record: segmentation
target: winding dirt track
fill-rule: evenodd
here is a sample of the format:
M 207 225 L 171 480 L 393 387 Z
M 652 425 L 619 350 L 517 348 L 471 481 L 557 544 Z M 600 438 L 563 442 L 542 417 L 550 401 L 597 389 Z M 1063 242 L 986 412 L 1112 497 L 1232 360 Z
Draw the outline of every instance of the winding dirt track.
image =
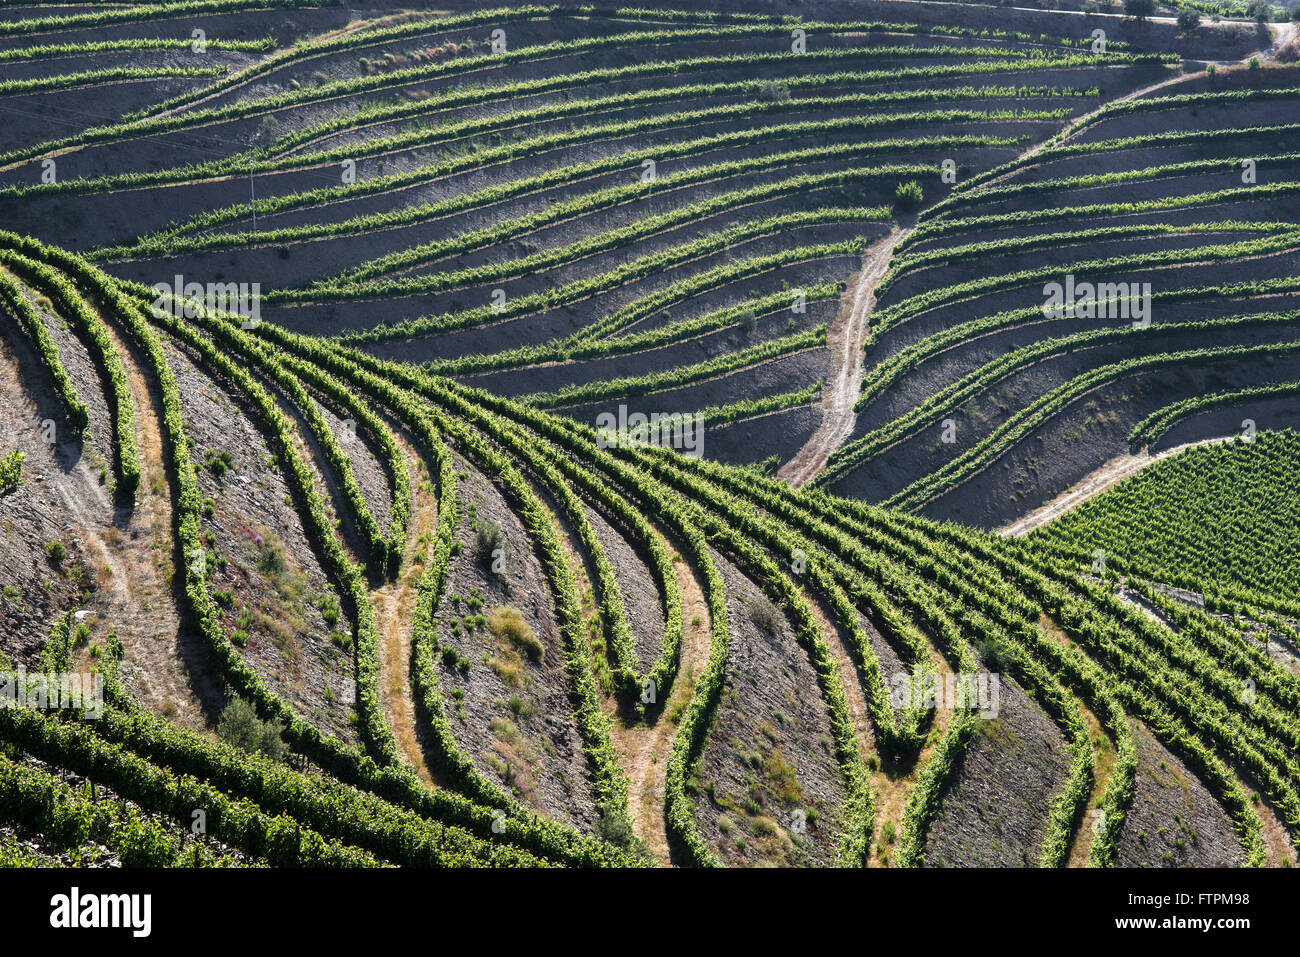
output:
M 854 409 L 863 373 L 863 344 L 869 327 L 868 318 L 875 305 L 875 290 L 887 270 L 894 250 L 912 231 L 912 227 L 894 229 L 890 234 L 869 248 L 860 271 L 852 281 L 848 292 L 851 297 L 850 307 L 839 314 L 829 329 L 828 338 L 835 375 L 824 385 L 822 397 L 822 422 L 818 429 L 794 457 L 781 468 L 778 475 L 796 487 L 805 484 L 824 468 L 830 454 L 840 447 L 851 434 L 856 421 Z
M 168 545 L 173 535 L 174 518 L 161 429 L 161 400 L 150 388 L 148 374 L 115 325 L 104 323 L 121 359 L 131 392 L 141 475 L 133 507 L 115 507 L 113 523 L 98 523 L 85 510 L 86 500 L 66 502 L 82 523 L 83 547 L 112 572 L 105 615 L 119 635 L 125 648 L 124 676 L 139 699 L 153 710 L 165 714 L 174 708 L 170 720 L 198 729 L 205 726 L 202 698 L 210 703 L 220 699 L 220 689 L 192 641 L 185 638 L 171 585 L 175 555 Z
M 420 457 L 400 430 L 393 434 L 404 453 L 412 480 L 412 507 L 401 571 L 397 579 L 370 592 L 381 646 L 379 657 L 379 681 L 381 702 L 401 755 L 427 786 L 437 784 L 425 761 L 423 748 L 420 741 L 410 674 L 415 606 L 419 587 L 432 547 L 432 533 L 437 520 L 438 505 L 431 492 L 420 482 Z
M 1152 464 L 1196 446 L 1218 444 L 1231 440 L 1234 436 L 1212 438 L 1183 444 L 1153 455 L 1144 450 L 1137 454 L 1124 455 L 1112 459 L 1051 501 L 1012 523 L 998 529 L 997 533 L 1005 537 L 1020 537 L 1051 522 L 1065 513 Z
M 697 680 L 707 666 L 711 649 L 711 617 L 702 587 L 690 565 L 679 556 L 673 564 L 682 603 L 683 629 L 678 670 L 667 700 L 659 711 L 650 717 L 653 723 L 625 723 L 612 714 L 611 738 L 628 779 L 628 811 L 634 833 L 644 841 L 655 861 L 661 866 L 671 865 L 671 851 L 664 814 L 667 762 L 678 726 L 671 717 L 691 700 Z M 655 532 L 667 546 L 672 546 L 660 533 Z M 609 701 L 610 709 L 616 708 L 615 702 Z
M 845 442 L 852 433 L 856 418 L 853 407 L 858 395 L 863 371 L 863 343 L 869 326 L 867 320 L 875 304 L 874 292 L 889 266 L 894 250 L 916 227 L 896 229 L 868 250 L 861 269 L 848 288 L 851 304 L 832 324 L 828 337 L 835 374 L 823 389 L 822 402 L 823 418 L 819 428 L 803 447 L 779 471 L 777 475 L 796 487 L 804 485 L 824 469 L 829 456 Z M 1071 121 L 1060 136 L 1042 140 L 1026 150 L 1021 159 L 1029 158 L 1070 136 L 1073 130 L 1102 110 L 1114 104 L 1139 98 L 1199 75 L 1195 73 L 1179 73 L 1118 97 Z M 1298 34 L 1297 23 L 1272 24 L 1276 34 L 1270 46 L 1253 54 L 1267 61 L 1275 60 L 1280 49 Z M 1018 169 L 993 179 L 977 181 L 978 186 L 988 186 L 1014 174 Z M 1239 61 L 1221 61 L 1228 65 L 1247 62 L 1249 57 Z

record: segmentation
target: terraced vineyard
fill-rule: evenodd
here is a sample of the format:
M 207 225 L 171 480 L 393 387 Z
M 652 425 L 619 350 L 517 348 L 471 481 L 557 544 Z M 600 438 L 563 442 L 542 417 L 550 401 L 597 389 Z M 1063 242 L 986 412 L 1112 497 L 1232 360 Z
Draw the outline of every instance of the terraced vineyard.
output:
M 523 5 L 453 12 L 276 0 L 180 0 L 143 6 L 0 4 L 0 665 L 24 698 L 38 672 L 86 677 L 99 705 L 0 707 L 0 863 L 30 866 L 753 866 L 944 867 L 1289 866 L 1300 846 L 1300 635 L 1294 511 L 1300 296 L 1300 82 L 1291 25 L 1220 21 L 915 2 L 625 9 Z

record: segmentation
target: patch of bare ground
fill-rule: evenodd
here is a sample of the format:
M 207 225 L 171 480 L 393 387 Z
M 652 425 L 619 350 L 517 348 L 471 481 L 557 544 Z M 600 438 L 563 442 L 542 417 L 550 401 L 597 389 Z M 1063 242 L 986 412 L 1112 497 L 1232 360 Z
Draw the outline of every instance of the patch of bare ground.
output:
M 438 507 L 422 461 L 403 435 L 394 433 L 404 454 L 412 481 L 411 517 L 400 571 L 397 578 L 370 593 L 380 640 L 379 683 L 381 704 L 402 756 L 426 785 L 435 784 L 424 758 L 424 750 L 418 734 L 410 672 L 414 614 L 420 580 L 425 572 L 438 513 Z
M 234 384 L 205 371 L 189 348 L 169 340 L 164 347 L 178 386 L 186 435 L 190 442 L 198 486 L 205 503 L 201 532 L 207 552 L 208 587 L 226 633 L 252 668 L 305 720 L 351 744 L 358 740 L 354 727 L 355 665 L 351 648 L 352 630 L 323 559 L 306 530 L 286 480 L 284 468 L 248 402 Z
M 644 556 L 639 543 L 632 540 L 633 533 L 609 513 L 586 502 L 585 511 L 588 520 L 603 546 L 621 593 L 627 623 L 633 639 L 637 671 L 647 672 L 658 659 L 662 649 L 666 625 L 664 591 L 660 586 L 658 575 L 651 571 L 653 560 Z
M 78 619 L 90 632 L 74 651 L 76 668 L 90 668 L 92 649 L 113 632 L 124 644 L 123 681 L 140 702 L 165 718 L 196 730 L 205 728 L 205 705 L 210 713 L 221 701 L 220 687 L 211 679 L 204 651 L 183 629 L 178 610 L 171 492 L 163 462 L 163 446 L 158 419 L 161 407 L 137 355 L 110 323 L 108 331 L 123 362 L 131 389 L 142 479 L 134 502 L 114 502 L 105 479 L 105 456 L 76 438 L 68 428 L 56 428 L 54 447 L 41 445 L 30 465 L 41 470 L 33 489 L 58 511 L 58 531 L 43 532 L 40 522 L 31 522 L 27 532 L 45 539 L 63 541 L 75 559 L 56 578 L 72 580 L 79 565 L 87 570 Z M 112 426 L 100 379 L 88 354 L 58 316 L 47 315 L 47 327 L 59 343 L 66 370 L 83 401 L 101 410 L 93 432 L 111 443 Z M 47 469 L 40 453 L 52 454 L 61 464 Z M 24 388 L 15 382 L 7 394 L 22 396 Z M 41 423 L 33 407 L 32 422 Z M 41 627 L 48 633 L 49 619 Z
M 655 861 L 665 867 L 671 863 L 671 847 L 666 830 L 664 808 L 667 759 L 680 717 L 694 694 L 697 679 L 707 665 L 711 648 L 711 617 L 701 584 L 690 565 L 674 551 L 674 572 L 682 602 L 683 632 L 677 673 L 668 697 L 659 708 L 647 712 L 642 721 L 629 718 L 613 697 L 607 698 L 605 706 L 611 717 L 611 738 L 629 782 L 628 810 L 634 832 L 646 845 Z M 672 547 L 657 529 L 656 534 L 667 547 Z
M 1261 836 L 1265 849 L 1266 867 L 1295 867 L 1300 859 L 1295 846 L 1287 830 L 1281 822 L 1272 806 L 1261 800 L 1254 805 L 1259 814 L 1262 825 Z
M 1153 455 L 1145 449 L 1138 453 L 1119 456 L 1112 459 L 1049 502 L 1016 521 L 998 529 L 997 533 L 1005 537 L 1020 537 L 1053 521 L 1057 518 L 1149 466 L 1195 446 L 1228 442 L 1234 437 L 1228 436 L 1181 444 Z
M 356 481 L 366 505 L 379 528 L 386 533 L 391 524 L 393 486 L 385 464 L 381 463 L 378 440 L 366 429 L 354 420 L 345 417 L 320 393 L 308 386 L 308 390 L 332 435 L 337 438 L 342 449 L 348 458 Z M 348 530 L 353 534 L 358 534 L 350 525 Z M 388 425 L 392 429 L 396 424 L 390 421 Z M 348 507 L 343 510 L 350 514 L 352 510 Z
M 699 756 L 698 770 L 687 786 L 698 789 L 696 819 L 701 835 L 724 864 L 738 866 L 835 866 L 845 825 L 846 783 L 836 755 L 830 717 L 809 649 L 800 644 L 788 619 L 764 594 L 759 585 L 728 560 L 713 555 L 725 585 L 731 638 L 726 677 Z
M 15 450 L 26 454 L 18 487 L 0 497 L 0 667 L 8 663 L 34 666 L 57 618 L 69 610 L 83 605 L 95 587 L 95 577 L 70 526 L 78 524 L 66 504 L 83 496 L 82 488 L 94 481 L 87 473 L 82 441 L 68 424 L 49 379 L 30 343 L 7 315 L 0 315 L 0 456 Z M 57 541 L 67 556 L 56 562 L 46 550 Z
M 588 833 L 595 828 L 600 815 L 591 781 L 591 766 L 576 721 L 565 647 L 547 575 L 513 504 L 488 477 L 463 458 L 453 454 L 463 515 L 454 535 L 459 548 L 449 564 L 445 598 L 435 617 L 439 647 L 436 662 L 445 707 L 457 744 L 485 776 L 541 814 Z M 479 552 L 494 540 L 501 551 L 498 565 L 491 552 Z
M 861 675 L 849 650 L 849 638 L 820 602 L 812 602 L 812 610 L 824 639 L 837 664 L 845 694 L 848 713 L 855 732 L 855 740 L 864 764 L 875 753 L 875 741 L 870 722 L 869 709 L 863 689 Z
M 1132 805 L 1126 818 L 1117 849 L 1116 864 L 1121 867 L 1237 867 L 1243 863 L 1244 853 L 1235 830 L 1227 816 L 1200 781 L 1139 722 L 1134 721 L 1134 735 L 1138 750 L 1138 764 Z
M 1272 806 L 1260 798 L 1253 803 L 1262 824 L 1261 837 L 1265 845 L 1266 865 L 1272 867 L 1291 866 L 1297 863 L 1296 849 Z M 1174 631 L 1178 630 L 1177 626 L 1141 595 L 1122 587 L 1117 595 L 1124 601 L 1138 608 L 1155 620 Z M 1203 609 L 1203 597 L 1181 589 L 1170 589 L 1166 586 L 1156 586 L 1167 593 L 1178 592 L 1172 596 L 1188 604 L 1196 604 L 1189 599 L 1199 598 Z M 1247 774 L 1239 774 L 1239 778 L 1248 793 L 1261 794 L 1262 790 L 1257 779 Z
M 1064 787 L 1072 758 L 1061 730 L 1042 709 L 1010 676 L 1000 675 L 997 708 L 977 713 L 974 733 L 944 790 L 940 806 L 927 832 L 925 866 L 1038 867 L 1054 800 Z

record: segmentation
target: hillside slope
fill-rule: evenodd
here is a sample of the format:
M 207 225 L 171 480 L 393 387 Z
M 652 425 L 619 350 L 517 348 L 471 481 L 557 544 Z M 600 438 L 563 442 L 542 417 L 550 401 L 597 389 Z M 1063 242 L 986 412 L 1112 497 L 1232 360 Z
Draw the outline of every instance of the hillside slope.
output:
M 1262 430 L 1291 398 L 1293 219 L 1286 111 L 1298 95 L 1290 67 L 1205 71 L 1190 62 L 1215 35 L 1181 40 L 1170 23 L 1127 24 L 1100 51 L 1076 15 L 986 10 L 949 23 L 950 4 L 878 3 L 787 14 L 526 6 L 450 13 L 226 0 L 33 20 L 0 6 L 0 91 L 20 123 L 0 143 L 0 450 L 3 652 L 5 666 L 99 676 L 105 709 L 0 708 L 0 858 L 8 862 L 310 866 L 1253 866 L 1293 862 L 1300 837 L 1300 697 L 1293 610 L 1260 582 L 1223 583 L 1211 568 L 1093 561 L 1092 550 L 983 532 L 1038 505 L 1119 448 L 1153 443 L 1209 410 L 1254 411 Z M 1159 281 L 1151 325 L 1042 316 L 1040 289 L 1070 268 L 1083 280 Z M 1254 184 L 1234 186 L 1241 149 L 1262 144 Z M 1228 60 L 1254 49 L 1251 33 L 1220 37 Z M 1240 395 L 1265 364 L 1276 390 Z M 110 54 L 129 75 L 87 68 Z

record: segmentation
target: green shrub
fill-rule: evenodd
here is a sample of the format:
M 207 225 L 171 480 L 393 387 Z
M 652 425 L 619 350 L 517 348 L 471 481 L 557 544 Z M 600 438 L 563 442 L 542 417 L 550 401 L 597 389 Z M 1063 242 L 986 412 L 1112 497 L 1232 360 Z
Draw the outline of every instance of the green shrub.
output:
M 337 597 L 333 594 L 327 592 L 321 596 L 318 602 L 318 607 L 325 621 L 331 628 L 339 623 L 340 617 L 340 607 Z
M 11 491 L 21 484 L 21 468 L 26 456 L 25 452 L 15 449 L 0 459 L 0 494 Z
M 791 100 L 791 93 L 788 85 L 772 80 L 759 82 L 755 92 L 755 98 L 761 102 L 781 103 Z
M 759 596 L 748 604 L 748 610 L 751 621 L 763 632 L 769 635 L 775 635 L 779 628 L 782 616 L 774 604 L 764 596 Z
M 280 723 L 271 721 L 265 722 L 258 718 L 255 707 L 243 698 L 235 697 L 230 700 L 223 711 L 218 723 L 217 734 L 228 743 L 250 753 L 259 752 L 274 760 L 280 760 L 285 752 L 285 746 L 281 736 L 285 728 Z
M 229 451 L 225 450 L 218 452 L 214 450 L 208 450 L 205 455 L 204 467 L 218 479 L 222 478 L 233 462 L 233 456 Z
M 267 544 L 258 559 L 257 567 L 262 573 L 270 575 L 279 575 L 284 573 L 287 568 L 283 552 L 280 546 L 275 544 Z
M 484 520 L 477 524 L 475 530 L 475 552 L 481 562 L 488 564 L 492 562 L 496 549 L 504 549 L 505 539 L 503 533 L 498 525 L 490 521 Z
M 896 205 L 899 209 L 910 210 L 919 207 L 923 199 L 923 192 L 919 184 L 914 181 L 909 181 L 905 183 L 899 183 L 895 191 Z

